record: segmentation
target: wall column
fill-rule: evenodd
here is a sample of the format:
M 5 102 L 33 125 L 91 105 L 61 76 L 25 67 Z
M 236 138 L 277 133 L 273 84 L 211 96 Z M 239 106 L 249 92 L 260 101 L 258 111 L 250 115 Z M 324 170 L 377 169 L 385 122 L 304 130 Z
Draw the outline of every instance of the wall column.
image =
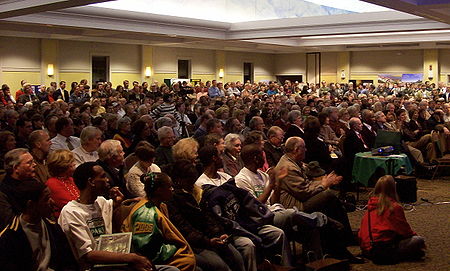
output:
M 153 81 L 154 72 L 153 59 L 153 47 L 151 46 L 146 45 L 142 45 L 141 58 L 141 63 L 142 65 L 141 70 L 141 74 L 142 82 L 147 81 L 150 86 Z M 146 71 L 147 67 L 150 67 L 150 76 L 146 76 Z
M 344 52 L 339 52 L 337 56 L 337 73 L 336 78 L 337 76 L 337 82 L 343 83 L 347 83 L 350 79 L 350 54 L 349 50 Z M 341 78 L 343 77 L 344 74 L 346 78 Z
M 439 68 L 439 53 L 438 49 L 424 49 L 423 54 L 423 81 L 429 81 L 432 83 L 436 83 L 440 80 L 439 77 L 440 73 Z M 433 78 L 431 79 L 428 77 L 432 76 Z M 430 71 L 430 67 L 431 65 L 431 69 Z
M 58 50 L 59 46 L 58 40 L 41 39 L 41 84 L 45 84 L 47 87 L 51 85 L 49 84 L 54 81 L 57 82 L 59 81 L 59 63 L 58 58 L 59 52 Z M 54 76 L 48 76 L 47 73 L 49 64 L 53 64 Z
M 225 51 L 222 51 L 216 50 L 216 69 L 215 76 L 216 80 L 223 82 L 227 82 L 225 81 L 226 77 L 226 66 L 225 68 L 226 62 L 226 55 Z M 223 69 L 224 77 L 220 78 L 219 75 L 220 69 Z

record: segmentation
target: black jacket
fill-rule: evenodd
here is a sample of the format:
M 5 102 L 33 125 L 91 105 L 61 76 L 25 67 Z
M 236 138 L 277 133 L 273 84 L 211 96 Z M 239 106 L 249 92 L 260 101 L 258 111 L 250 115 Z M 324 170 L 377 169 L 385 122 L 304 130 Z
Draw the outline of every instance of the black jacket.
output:
M 278 162 L 284 154 L 283 148 L 281 147 L 276 148 L 276 147 L 271 144 L 270 142 L 266 141 L 264 144 L 264 149 L 266 156 L 267 161 L 270 167 L 274 167 L 276 166 Z
M 25 181 L 21 181 L 13 179 L 8 173 L 0 184 L 0 229 L 3 229 L 7 224 L 11 222 L 14 217 L 15 216 L 23 212 L 24 206 L 19 205 L 20 198 L 18 198 L 18 194 L 16 193 L 17 189 L 22 186 L 26 186 L 29 182 L 37 180 L 32 179 Z
M 376 134 L 375 129 L 370 130 L 367 126 L 363 124 L 363 128 L 362 129 L 361 134 L 365 142 L 369 148 L 373 148 L 375 142 L 376 136 Z
M 1 270 L 6 271 L 34 271 L 32 250 L 26 234 L 23 230 L 18 215 L 13 220 L 2 233 L 0 236 L 0 262 Z M 49 267 L 56 271 L 72 271 L 79 270 L 78 265 L 72 253 L 72 251 L 66 238 L 59 225 L 48 220 L 44 219 L 45 224 L 48 232 L 51 248 L 51 257 Z
M 304 132 L 300 130 L 297 126 L 291 124 L 286 132 L 285 136 L 284 137 L 285 141 L 287 141 L 287 139 L 293 136 L 297 136 L 298 137 L 304 138 Z
M 68 103 L 70 98 L 70 96 L 69 91 L 65 90 L 65 89 L 63 90 L 64 92 L 65 97 L 64 97 L 61 89 L 57 89 L 53 94 L 53 97 L 55 101 L 59 99 L 61 99 Z
M 172 201 L 167 202 L 167 206 L 169 211 L 169 216 L 171 221 L 183 235 L 191 246 L 195 249 L 211 249 L 209 240 L 215 237 L 219 237 L 223 234 L 225 234 L 224 226 L 218 222 L 213 213 L 209 211 L 201 209 L 197 202 L 191 194 L 181 189 L 176 189 L 174 193 Z
M 304 138 L 306 150 L 305 157 L 305 162 L 317 161 L 322 169 L 328 172 L 330 171 L 332 166 L 333 160 L 330 155 L 328 144 L 321 140 L 316 136 L 305 135 L 305 140 Z
M 257 235 L 259 229 L 264 225 L 273 224 L 274 215 L 265 204 L 261 203 L 246 190 L 236 187 L 234 179 L 230 179 L 229 181 L 219 186 L 204 185 L 202 188 L 204 189 L 200 205 L 202 209 L 212 210 L 219 222 L 232 227 L 231 233 L 235 235 L 247 237 L 252 240 L 255 245 L 260 246 L 271 245 L 269 244 L 263 244 L 261 237 Z
M 126 187 L 126 183 L 123 171 L 123 166 L 122 166 L 116 171 L 115 171 L 109 167 L 106 163 L 100 160 L 95 161 L 103 168 L 110 181 L 110 186 L 112 187 L 116 186 L 120 188 L 120 190 L 127 200 L 128 199 L 133 197 L 129 192 Z

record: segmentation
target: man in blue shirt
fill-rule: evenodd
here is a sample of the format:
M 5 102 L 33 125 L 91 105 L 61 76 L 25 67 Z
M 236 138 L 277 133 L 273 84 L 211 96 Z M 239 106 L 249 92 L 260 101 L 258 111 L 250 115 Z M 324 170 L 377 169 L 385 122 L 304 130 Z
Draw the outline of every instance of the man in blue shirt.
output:
M 219 97 L 223 96 L 223 95 L 220 90 L 217 86 L 217 81 L 215 80 L 212 81 L 212 85 L 208 90 L 208 96 L 211 98 Z

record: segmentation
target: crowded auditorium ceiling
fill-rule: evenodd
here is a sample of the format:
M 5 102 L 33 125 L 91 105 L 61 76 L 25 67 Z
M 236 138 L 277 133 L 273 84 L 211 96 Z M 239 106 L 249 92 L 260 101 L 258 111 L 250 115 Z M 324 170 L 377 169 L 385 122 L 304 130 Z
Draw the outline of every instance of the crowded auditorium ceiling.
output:
M 239 1 L 234 0 L 170 1 L 119 0 L 115 1 L 83 0 L 72 1 L 28 0 L 15 1 L 0 1 L 0 36 L 9 36 L 66 40 L 89 41 L 219 50 L 270 53 L 281 53 L 333 51 L 382 50 L 422 49 L 450 48 L 450 1 L 439 0 L 431 1 L 409 0 L 397 0 L 393 1 L 377 0 L 358 1 L 354 0 L 342 1 L 310 0 L 269 1 L 265 0 Z

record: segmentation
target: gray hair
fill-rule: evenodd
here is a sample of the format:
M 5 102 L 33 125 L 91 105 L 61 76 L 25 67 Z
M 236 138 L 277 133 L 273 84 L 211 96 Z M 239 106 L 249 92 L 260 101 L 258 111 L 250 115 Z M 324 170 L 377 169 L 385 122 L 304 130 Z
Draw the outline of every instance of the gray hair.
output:
M 294 136 L 289 138 L 288 139 L 285 144 L 285 148 L 284 148 L 286 153 L 291 153 L 295 152 L 298 148 L 300 144 L 303 140 L 302 138 Z
M 226 135 L 224 141 L 224 145 L 225 143 L 226 148 L 230 148 L 232 147 L 232 143 L 239 139 L 240 140 L 241 140 L 240 136 L 237 134 L 229 133 L 231 134 Z
M 289 112 L 288 117 L 288 121 L 292 123 L 298 118 L 302 116 L 302 114 L 300 110 L 293 110 Z
M 250 119 L 249 124 L 249 128 L 253 130 L 256 126 L 256 122 L 260 119 L 262 120 L 263 119 L 259 116 L 254 116 Z
M 143 104 L 139 106 L 137 111 L 138 111 L 139 114 L 144 114 L 142 113 L 148 114 L 149 111 L 147 106 L 144 104 Z
M 171 127 L 173 126 L 173 122 L 171 118 L 167 117 L 161 117 L 156 120 L 155 125 L 156 129 L 158 129 L 164 127 L 164 126 Z
M 126 116 L 123 117 L 118 120 L 117 127 L 119 129 L 124 125 L 132 122 L 130 118 Z
M 171 132 L 173 133 L 173 129 L 172 128 L 167 126 L 164 126 L 162 127 L 157 130 L 158 140 L 160 140 L 160 141 L 166 137 L 167 137 L 168 133 Z
M 92 126 L 88 126 L 84 128 L 83 128 L 80 135 L 80 141 L 82 145 L 83 145 L 89 141 L 90 140 L 94 138 L 99 134 L 100 134 L 101 136 L 102 132 L 99 128 Z
M 99 160 L 104 161 L 108 160 L 119 154 L 119 147 L 121 147 L 121 145 L 120 141 L 111 139 L 109 140 L 103 141 L 97 151 L 98 152 Z
M 333 106 L 328 106 L 330 107 L 326 107 L 321 111 L 327 114 L 328 115 L 329 115 L 334 112 L 338 112 L 339 109 L 338 108 Z
M 353 116 L 351 117 L 356 116 L 354 115 L 358 113 L 358 108 L 353 105 L 351 107 L 350 105 L 347 109 L 348 112 L 350 116 Z
M 5 118 L 8 119 L 14 116 L 18 116 L 20 114 L 16 111 L 11 109 L 7 110 L 6 110 L 4 114 Z
M 381 111 L 378 111 L 374 113 L 374 116 L 377 121 L 382 115 L 383 115 L 385 114 Z
M 4 168 L 6 172 L 7 173 L 11 174 L 13 171 L 14 167 L 15 167 L 21 163 L 21 156 L 24 154 L 29 153 L 28 149 L 22 148 L 16 148 L 6 153 L 4 157 Z

